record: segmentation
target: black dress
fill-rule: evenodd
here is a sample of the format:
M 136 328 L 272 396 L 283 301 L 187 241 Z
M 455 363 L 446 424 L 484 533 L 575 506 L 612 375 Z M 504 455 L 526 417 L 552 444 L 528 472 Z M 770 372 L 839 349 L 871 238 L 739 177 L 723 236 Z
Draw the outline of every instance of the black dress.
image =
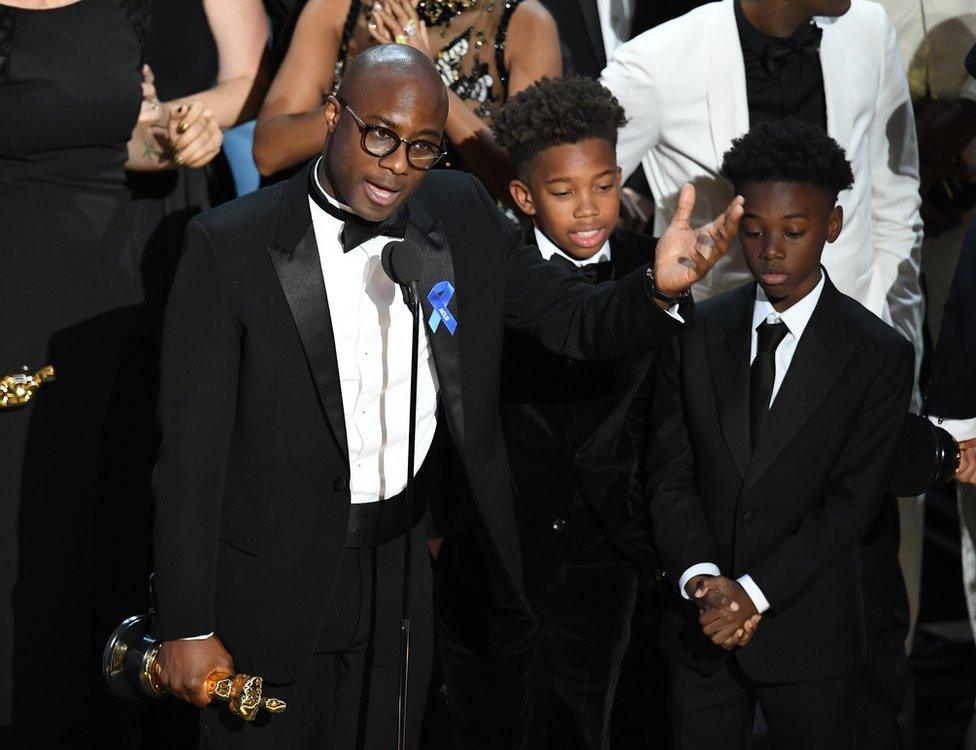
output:
M 233 180 L 226 160 L 221 152 L 209 165 L 196 169 L 182 168 L 161 172 L 127 172 L 127 180 L 133 199 L 132 245 L 141 251 L 152 276 L 161 286 L 151 291 L 154 307 L 160 308 L 178 259 L 187 222 L 201 211 L 235 197 Z M 151 23 L 146 44 L 147 60 L 154 73 L 157 95 L 161 101 L 169 101 L 211 88 L 216 80 L 219 60 L 216 44 L 201 0 L 151 0 Z
M 152 457 L 152 405 L 153 355 L 145 333 L 141 260 L 128 244 L 130 202 L 124 180 L 125 149 L 140 109 L 142 7 L 133 2 L 83 0 L 46 11 L 0 6 L 0 315 L 0 373 L 53 364 L 58 380 L 43 387 L 28 406 L 0 411 L 0 747 L 116 747 L 114 739 L 94 736 L 97 724 L 114 734 L 126 715 L 104 696 L 98 669 L 101 645 L 118 617 L 146 606 L 148 472 Z

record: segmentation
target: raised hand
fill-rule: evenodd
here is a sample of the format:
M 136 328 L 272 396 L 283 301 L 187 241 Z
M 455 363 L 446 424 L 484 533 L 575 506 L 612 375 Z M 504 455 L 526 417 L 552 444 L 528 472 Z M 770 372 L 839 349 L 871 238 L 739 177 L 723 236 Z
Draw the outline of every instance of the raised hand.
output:
M 671 223 L 659 239 L 655 250 L 654 271 L 655 286 L 661 292 L 670 296 L 679 296 L 704 276 L 727 251 L 730 242 L 737 235 L 739 223 L 744 212 L 743 205 L 744 199 L 737 195 L 721 215 L 702 227 L 692 228 L 690 223 L 695 203 L 695 188 L 687 182 L 680 191 L 676 211 Z
M 426 24 L 419 16 L 416 10 L 416 4 L 402 0 L 376 0 L 371 7 L 368 28 L 373 39 L 380 43 L 401 43 L 415 48 L 429 58 L 433 58 L 433 51 L 430 43 Z

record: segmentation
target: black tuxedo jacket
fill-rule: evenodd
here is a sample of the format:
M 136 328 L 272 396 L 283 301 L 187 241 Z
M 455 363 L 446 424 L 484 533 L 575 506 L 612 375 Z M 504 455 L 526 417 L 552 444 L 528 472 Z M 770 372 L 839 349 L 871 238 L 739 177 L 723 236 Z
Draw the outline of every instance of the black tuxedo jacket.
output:
M 216 631 L 241 669 L 281 682 L 296 678 L 310 654 L 340 564 L 349 513 L 348 456 L 335 347 L 324 282 L 308 204 L 308 166 L 292 179 L 207 212 L 191 222 L 166 313 L 161 362 L 161 447 L 154 477 L 157 504 L 155 534 L 155 635 L 172 639 Z M 420 283 L 424 322 L 432 312 L 426 294 L 437 281 L 450 280 L 456 291 L 448 306 L 459 323 L 454 336 L 442 324 L 433 335 L 425 324 L 439 383 L 440 410 L 461 461 L 481 524 L 513 602 L 525 606 L 511 479 L 497 410 L 502 342 L 505 325 L 529 331 L 549 348 L 573 357 L 620 357 L 643 351 L 670 337 L 682 327 L 653 303 L 643 268 L 614 284 L 593 287 L 547 262 L 521 240 L 521 232 L 499 213 L 481 185 L 467 173 L 433 171 L 410 201 L 406 236 L 424 247 L 426 264 Z
M 712 561 L 731 579 L 749 573 L 771 604 L 752 642 L 736 654 L 741 667 L 753 678 L 768 682 L 794 682 L 838 676 L 861 669 L 864 645 L 859 542 L 875 516 L 883 496 L 889 458 L 908 408 L 913 378 L 913 350 L 908 341 L 852 299 L 839 293 L 829 280 L 799 342 L 786 377 L 768 415 L 755 453 L 750 452 L 749 395 L 751 327 L 755 286 L 750 284 L 703 302 L 696 308 L 696 325 L 663 354 L 654 396 L 654 446 L 649 454 L 651 511 L 660 555 L 674 583 L 693 564 Z M 726 653 L 706 640 L 697 621 L 697 607 L 674 592 L 663 628 L 662 644 L 669 654 L 705 674 L 715 670 Z
M 613 547 L 601 550 L 610 559 L 653 560 L 642 487 L 638 474 L 643 432 L 641 423 L 652 380 L 656 350 L 612 361 L 580 361 L 549 351 L 524 331 L 509 329 L 505 336 L 501 385 L 501 415 L 511 469 L 517 490 L 516 511 L 523 552 L 523 573 L 527 592 L 533 601 L 579 554 L 594 554 L 594 548 L 606 539 Z M 653 254 L 656 239 L 618 228 L 611 236 L 611 279 L 618 279 L 638 268 Z
M 968 419 L 976 415 L 976 377 L 973 364 L 976 360 L 976 221 L 970 228 L 964 241 L 945 306 L 938 344 L 933 354 L 930 373 L 930 386 L 927 396 L 927 410 L 935 416 L 953 419 Z

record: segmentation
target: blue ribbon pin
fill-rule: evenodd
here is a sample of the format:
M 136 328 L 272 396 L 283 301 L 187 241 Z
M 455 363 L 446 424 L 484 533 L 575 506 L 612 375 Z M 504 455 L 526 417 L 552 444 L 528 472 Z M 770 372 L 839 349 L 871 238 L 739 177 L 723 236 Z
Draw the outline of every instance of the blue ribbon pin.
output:
M 442 320 L 451 335 L 455 333 L 458 323 L 456 319 L 449 311 L 447 306 L 454 294 L 454 287 L 448 280 L 436 282 L 427 296 L 428 301 L 433 309 L 428 321 L 429 326 L 432 332 L 436 332 Z

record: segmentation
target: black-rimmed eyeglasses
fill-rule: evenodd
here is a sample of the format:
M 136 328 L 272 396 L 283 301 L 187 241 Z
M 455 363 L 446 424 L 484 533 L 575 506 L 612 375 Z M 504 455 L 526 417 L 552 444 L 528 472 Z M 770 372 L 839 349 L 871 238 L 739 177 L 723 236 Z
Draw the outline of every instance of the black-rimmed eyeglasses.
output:
M 366 123 L 351 107 L 336 96 L 336 101 L 354 118 L 361 132 L 361 146 L 366 153 L 376 157 L 385 157 L 395 152 L 402 142 L 407 145 L 407 162 L 414 168 L 425 171 L 431 169 L 444 155 L 445 149 L 439 145 L 423 139 L 408 140 L 400 138 L 397 133 L 386 127 Z

